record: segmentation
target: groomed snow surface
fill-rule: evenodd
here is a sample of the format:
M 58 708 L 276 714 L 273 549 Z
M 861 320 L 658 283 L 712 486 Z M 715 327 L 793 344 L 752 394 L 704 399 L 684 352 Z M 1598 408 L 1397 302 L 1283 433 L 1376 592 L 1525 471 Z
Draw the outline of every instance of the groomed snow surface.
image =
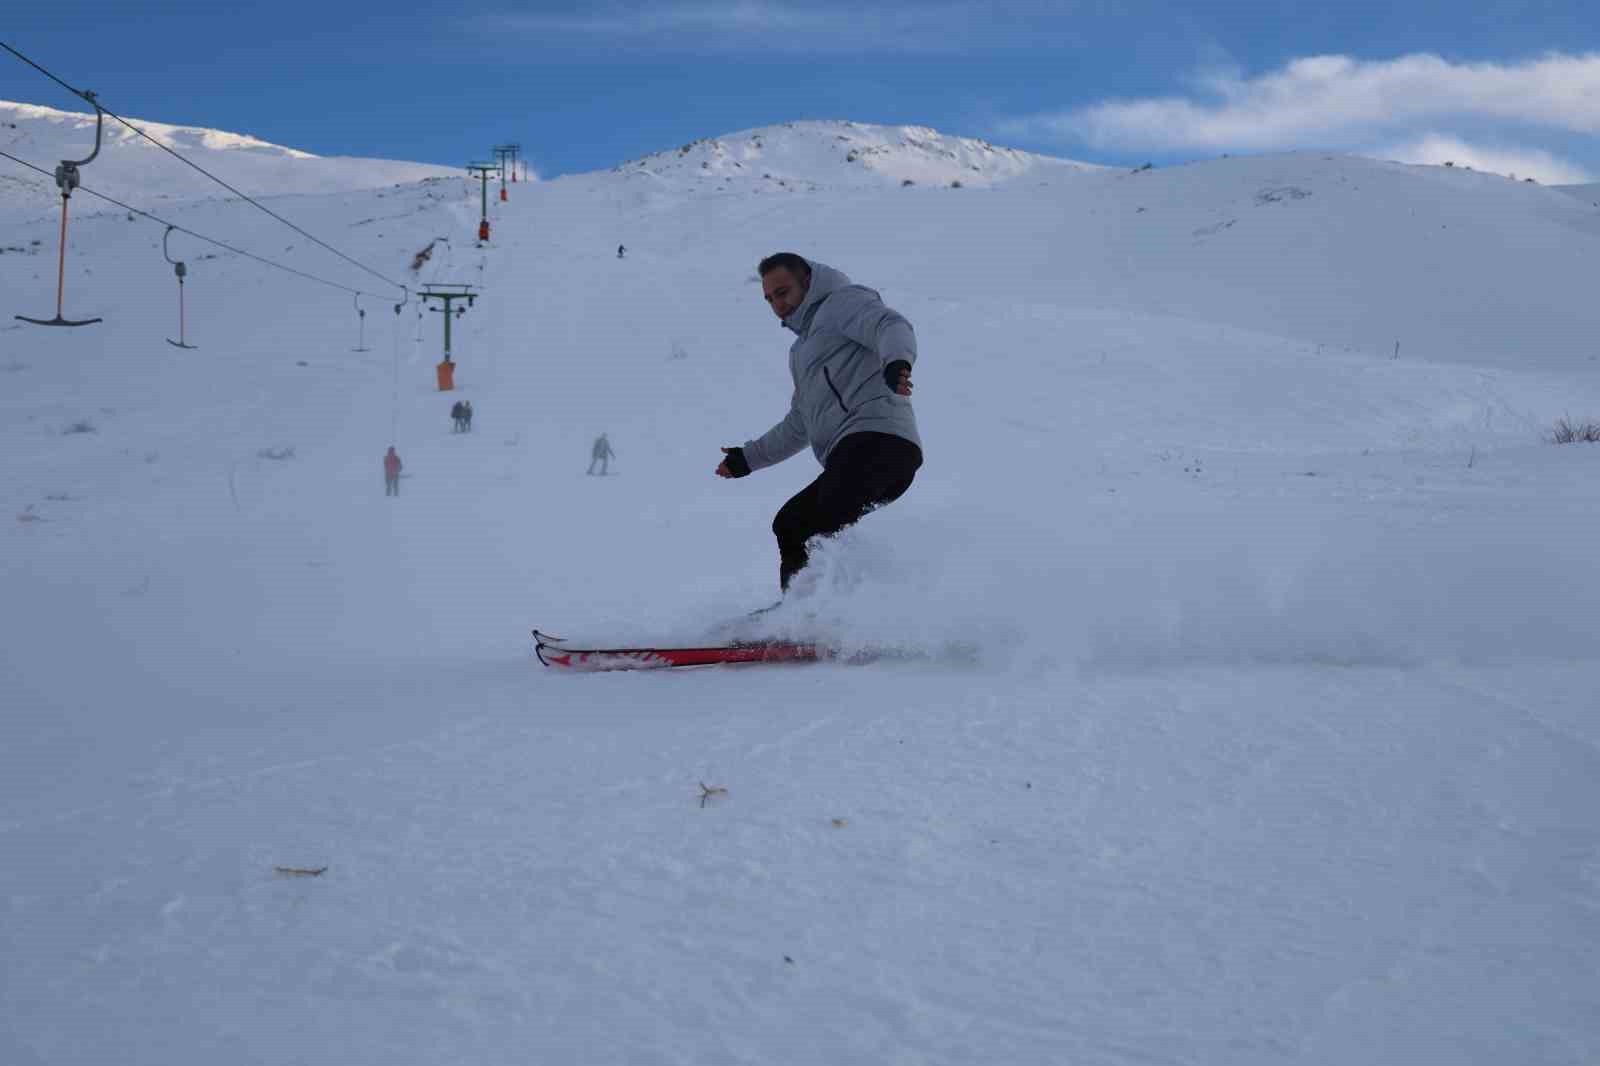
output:
M 276 196 L 273 207 L 393 278 L 480 284 L 483 298 L 455 324 L 458 394 L 433 390 L 441 316 L 368 298 L 364 354 L 352 298 L 175 236 L 188 264 L 189 352 L 175 349 L 177 292 L 158 228 L 75 197 L 66 312 L 106 321 L 75 332 L 0 325 L 0 696 L 0 1063 L 35 1064 L 530 1063 L 1593 1064 L 1600 1053 L 1600 446 L 1545 443 L 1557 418 L 1600 419 L 1600 213 L 1583 198 L 1487 175 L 1314 154 L 1225 160 L 1134 174 L 1006 157 L 957 190 L 930 161 L 982 150 L 929 132 L 806 122 L 699 144 L 704 169 L 678 150 L 609 172 L 514 187 L 486 249 L 473 246 L 478 188 L 462 180 Z M 769 630 L 913 653 L 893 662 L 564 677 L 532 661 L 531 626 L 579 639 L 690 641 L 774 597 L 773 511 L 816 473 L 808 454 L 737 483 L 713 478 L 719 448 L 761 433 L 786 411 L 786 338 L 761 301 L 754 262 L 787 247 L 878 287 L 919 332 L 916 400 L 928 461 L 908 496 L 821 550 L 803 597 L 770 615 Z M 197 199 L 148 177 L 127 196 L 201 232 L 373 291 L 382 286 L 237 202 Z M 0 232 L 4 313 L 51 313 L 55 222 L 49 192 Z M 379 458 L 392 442 L 407 464 L 399 499 L 384 498 Z M 585 476 L 590 442 L 605 430 L 618 454 L 610 477 Z M 473 433 L 452 435 L 446 411 L 460 397 L 477 409 Z M 749 174 L 753 135 L 782 178 Z

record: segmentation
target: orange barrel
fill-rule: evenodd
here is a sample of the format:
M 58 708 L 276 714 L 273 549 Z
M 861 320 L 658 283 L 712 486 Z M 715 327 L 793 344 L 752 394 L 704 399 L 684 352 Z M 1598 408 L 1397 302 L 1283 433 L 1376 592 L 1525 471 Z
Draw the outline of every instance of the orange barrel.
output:
M 454 365 L 453 361 L 447 359 L 436 365 L 437 382 L 439 391 L 453 391 L 453 379 Z

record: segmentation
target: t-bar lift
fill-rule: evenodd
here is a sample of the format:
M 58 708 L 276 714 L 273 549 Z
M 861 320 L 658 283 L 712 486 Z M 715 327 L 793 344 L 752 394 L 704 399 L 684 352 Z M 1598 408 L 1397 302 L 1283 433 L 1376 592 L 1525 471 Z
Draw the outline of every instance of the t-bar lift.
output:
M 62 200 L 58 285 L 57 313 L 53 319 L 47 320 L 20 315 L 14 316 L 19 320 L 40 326 L 79 327 L 103 321 L 100 317 L 81 320 L 66 320 L 63 315 L 64 289 L 64 270 L 68 217 L 68 204 L 71 192 L 80 186 L 79 168 L 85 166 L 96 158 L 101 148 L 104 112 L 96 100 L 94 92 L 84 91 L 79 95 L 96 109 L 96 136 L 94 149 L 86 159 L 77 161 L 63 160 L 56 169 L 54 175 Z
M 186 318 L 184 292 L 184 287 L 187 270 L 186 264 L 171 257 L 168 243 L 171 234 L 176 227 L 169 225 L 163 237 L 163 254 L 166 261 L 174 266 L 177 280 L 180 309 L 180 338 L 175 341 L 168 337 L 168 343 L 183 349 L 194 349 L 198 346 L 186 343 Z
M 358 345 L 350 350 L 359 353 L 370 351 L 370 348 L 365 345 L 364 336 L 364 328 L 366 312 L 359 304 L 360 293 L 354 295 L 354 306 L 358 313 L 359 326 L 358 339 Z

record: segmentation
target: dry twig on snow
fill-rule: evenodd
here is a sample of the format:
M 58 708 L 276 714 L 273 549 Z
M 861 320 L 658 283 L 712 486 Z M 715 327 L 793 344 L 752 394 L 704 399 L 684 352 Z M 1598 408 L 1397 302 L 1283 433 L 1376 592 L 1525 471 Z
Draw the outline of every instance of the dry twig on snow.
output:
M 314 877 L 322 875 L 328 868 L 327 866 L 312 868 L 289 867 L 280 865 L 273 868 L 276 874 L 287 876 L 297 876 Z

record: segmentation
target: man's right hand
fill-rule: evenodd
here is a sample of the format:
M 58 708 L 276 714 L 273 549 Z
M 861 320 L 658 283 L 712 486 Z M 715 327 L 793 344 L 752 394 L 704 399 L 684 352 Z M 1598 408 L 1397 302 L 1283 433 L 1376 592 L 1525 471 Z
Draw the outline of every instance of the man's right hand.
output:
M 751 473 L 748 463 L 744 455 L 742 447 L 729 448 L 725 447 L 721 449 L 725 455 L 715 472 L 717 476 L 724 478 L 741 478 Z

